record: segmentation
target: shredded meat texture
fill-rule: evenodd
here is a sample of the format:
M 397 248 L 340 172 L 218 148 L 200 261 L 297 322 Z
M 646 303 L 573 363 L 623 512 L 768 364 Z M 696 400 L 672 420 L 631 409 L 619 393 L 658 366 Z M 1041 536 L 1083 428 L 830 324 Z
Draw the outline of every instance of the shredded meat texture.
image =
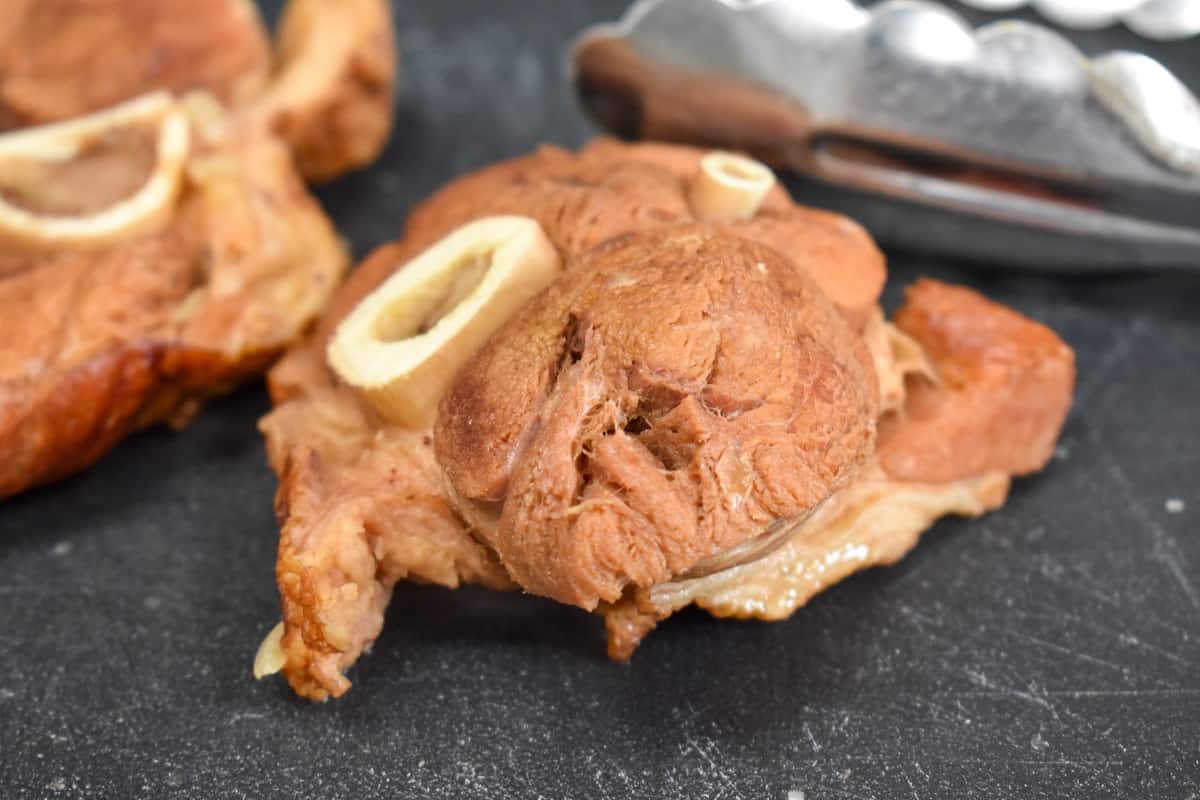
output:
M 876 398 L 857 336 L 807 275 L 773 249 L 700 225 L 663 227 L 622 236 L 583 255 L 569 274 L 523 310 L 477 354 L 442 401 L 436 435 L 437 455 L 459 499 L 504 503 L 497 524 L 477 531 L 492 545 L 514 579 L 528 591 L 588 609 L 619 599 L 626 586 L 650 586 L 686 571 L 705 558 L 763 534 L 773 524 L 803 516 L 849 480 L 873 448 Z
M 0 318 L 10 321 L 0 327 L 0 498 L 64 476 L 91 464 L 131 431 L 162 420 L 182 425 L 203 400 L 262 370 L 310 324 L 335 290 L 347 260 L 334 230 L 296 175 L 287 149 L 273 138 L 233 133 L 216 141 L 197 143 L 179 195 L 164 224 L 97 247 L 5 248 L 0 255 Z M 56 175 L 57 193 L 88 197 L 93 175 L 68 171 Z
M 412 213 L 402 240 L 381 248 L 353 273 L 313 335 L 272 369 L 269 380 L 276 408 L 261 424 L 280 483 L 277 500 L 282 530 L 278 574 L 284 621 L 284 674 L 298 693 L 317 700 L 348 689 L 344 671 L 380 633 L 382 608 L 396 580 L 408 577 L 449 586 L 465 582 L 530 591 L 597 611 L 606 619 L 611 657 L 625 659 L 662 619 L 693 601 L 719 615 L 782 619 L 827 586 L 859 568 L 892 562 L 913 546 L 921 531 L 943 514 L 978 515 L 1003 503 L 1010 477 L 1042 466 L 1071 401 L 1072 353 L 1048 329 L 962 289 L 921 280 L 891 325 L 877 311 L 884 275 L 882 256 L 859 227 L 835 215 L 799 208 L 778 188 L 748 221 L 700 223 L 688 207 L 686 189 L 703 153 L 692 148 L 599 141 L 574 154 L 551 147 L 455 180 Z M 536 218 L 563 258 L 564 274 L 498 330 L 464 367 L 443 398 L 434 430 L 408 431 L 386 424 L 328 369 L 323 353 L 339 321 L 396 269 L 442 237 L 471 220 L 498 213 Z M 936 452 L 928 436 L 954 436 L 956 444 Z M 1018 413 L 1018 435 L 1003 424 Z
M 0 131 L 75 118 L 155 90 L 167 90 L 177 94 L 199 91 L 217 99 L 226 109 L 267 128 L 288 143 L 302 175 L 310 181 L 327 180 L 374 161 L 390 136 L 397 57 L 388 0 L 290 0 L 284 8 L 274 52 L 253 0 L 8 0 L 0 27 Z
M 832 495 L 813 516 L 791 525 L 779 536 L 782 546 L 759 559 L 731 558 L 720 572 L 632 590 L 604 611 L 609 634 L 609 654 L 626 660 L 658 622 L 692 602 L 717 615 L 773 620 L 787 617 L 818 593 L 860 569 L 894 563 L 915 545 L 921 533 L 943 515 L 977 516 L 1004 504 L 1012 475 L 1026 475 L 1045 467 L 1070 405 L 1074 386 L 1074 354 L 1049 328 L 966 289 L 923 278 L 907 289 L 907 299 L 888 328 L 877 322 L 887 346 L 876 360 L 880 386 L 900 386 L 898 404 L 883 404 L 876 453 L 850 486 Z

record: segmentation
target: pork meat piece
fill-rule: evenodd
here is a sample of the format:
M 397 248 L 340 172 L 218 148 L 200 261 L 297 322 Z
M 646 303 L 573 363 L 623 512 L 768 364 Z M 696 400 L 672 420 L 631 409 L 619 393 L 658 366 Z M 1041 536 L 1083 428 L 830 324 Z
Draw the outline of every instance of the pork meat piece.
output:
M 435 441 L 437 454 L 458 502 L 503 507 L 495 518 L 472 512 L 478 534 L 495 550 L 512 577 L 528 591 L 591 610 L 601 601 L 615 602 L 629 586 L 649 587 L 692 569 L 715 554 L 767 534 L 782 522 L 806 516 L 851 479 L 874 450 L 876 394 L 861 341 L 807 274 L 770 247 L 702 225 L 659 226 L 607 242 L 583 255 L 570 272 L 527 306 L 468 363 L 442 401 Z
M 71 119 L 92 113 L 155 90 L 167 90 L 178 95 L 197 90 L 211 96 L 229 110 L 266 127 L 290 145 L 302 175 L 308 180 L 326 180 L 374 161 L 390 135 L 397 60 L 388 0 L 288 0 L 273 50 L 253 0 L 10 0 L 0 25 L 0 131 Z
M 65 134 L 22 132 L 17 145 L 0 144 L 0 158 L 11 167 L 0 174 L 0 320 L 0 464 L 0 498 L 67 475 L 93 463 L 129 432 L 156 422 L 184 423 L 203 400 L 262 370 L 309 326 L 335 291 L 347 260 L 334 228 L 302 184 L 285 144 L 259 130 L 226 125 L 207 102 L 191 108 L 159 95 L 130 109 L 159 108 L 161 117 L 120 120 L 105 113 L 81 120 L 74 158 L 44 162 L 17 156 Z
M 1073 353 L 1052 330 L 965 288 L 923 278 L 912 285 L 888 332 L 888 352 L 878 361 L 881 386 L 893 375 L 904 388 L 901 403 L 881 415 L 876 453 L 851 485 L 833 495 L 817 512 L 789 529 L 780 548 L 759 558 L 729 557 L 721 571 L 632 591 L 605 612 L 611 656 L 628 659 L 642 638 L 661 620 L 692 602 L 716 615 L 771 620 L 786 618 L 820 592 L 862 568 L 894 563 L 915 545 L 920 534 L 942 515 L 976 516 L 999 507 L 1006 499 L 1011 476 L 1034 473 L 1048 462 L 1072 399 L 1075 373 Z M 914 358 L 912 345 L 919 346 L 922 358 Z
M 265 89 L 271 69 L 270 43 L 254 4 L 248 0 L 92 0 L 8 0 L 0 27 L 0 131 L 79 117 L 161 88 L 175 92 L 201 89 L 229 106 L 247 102 Z
M 776 187 L 748 220 L 698 221 L 687 199 L 703 153 L 691 148 L 598 141 L 576 153 L 550 148 L 458 178 L 413 212 L 401 241 L 381 248 L 353 273 L 312 336 L 273 368 L 269 380 L 276 407 L 261 423 L 279 483 L 281 629 L 259 654 L 265 673 L 280 668 L 298 694 L 318 700 L 349 688 L 344 671 L 379 634 L 388 596 L 397 579 L 531 591 L 599 612 L 607 620 L 610 656 L 624 659 L 659 621 L 692 601 L 719 615 L 780 619 L 853 570 L 898 559 L 933 521 L 947 513 L 976 515 L 1003 503 L 1011 477 L 1043 465 L 1069 405 L 1074 372 L 1071 351 L 1047 329 L 964 289 L 922 280 L 893 324 L 884 322 L 877 305 L 884 278 L 883 258 L 859 226 L 836 215 L 800 208 Z M 387 422 L 328 366 L 324 352 L 340 321 L 395 271 L 444 236 L 473 220 L 502 213 L 534 218 L 562 257 L 563 274 L 504 324 L 457 374 L 432 430 L 407 430 Z M 1020 411 L 1020 437 L 1003 434 L 1005 417 Z M 932 436 L 955 436 L 950 449 L 929 449 Z

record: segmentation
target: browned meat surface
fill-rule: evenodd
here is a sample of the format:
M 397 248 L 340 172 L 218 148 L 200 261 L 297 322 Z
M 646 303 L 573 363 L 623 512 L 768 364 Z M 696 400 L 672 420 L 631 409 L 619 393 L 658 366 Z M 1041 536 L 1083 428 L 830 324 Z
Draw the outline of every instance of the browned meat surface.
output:
M 963 475 L 978 475 L 993 470 L 1020 476 L 1041 469 L 1050 458 L 1074 391 L 1074 354 L 1053 331 L 964 288 L 922 279 L 908 289 L 906 302 L 895 315 L 895 324 L 918 341 L 937 371 L 939 384 L 918 380 L 910 387 L 905 416 L 884 420 L 880 432 L 879 462 L 889 475 L 899 480 L 934 482 L 951 480 Z
M 253 0 L 7 0 L 0 26 L 0 131 L 79 117 L 155 90 L 206 92 L 250 121 L 263 123 L 289 144 L 302 175 L 309 180 L 326 180 L 375 160 L 390 135 L 397 61 L 388 0 L 289 0 L 284 10 L 274 54 Z
M 298 693 L 315 698 L 342 693 L 350 684 L 342 673 L 378 635 L 394 583 L 405 579 L 454 587 L 465 581 L 503 590 L 514 586 L 491 551 L 470 536 L 449 503 L 427 434 L 399 429 L 377 430 L 355 399 L 345 390 L 323 389 L 304 402 L 285 404 L 263 421 L 271 463 L 282 480 L 276 510 L 282 526 L 276 574 L 283 600 L 288 675 Z
M 203 399 L 262 369 L 314 319 L 336 287 L 346 260 L 333 228 L 295 174 L 288 151 L 276 139 L 232 131 L 213 140 L 195 139 L 178 192 L 157 224 L 98 244 L 6 245 L 0 257 L 0 388 L 0 498 L 87 467 L 131 430 L 162 420 L 182 424 Z M 120 164 L 141 171 L 143 158 L 139 155 L 103 171 L 63 169 L 38 174 L 40 194 L 123 201 Z M 103 211 L 91 202 L 81 212 Z
M 873 450 L 876 398 L 858 338 L 810 278 L 775 250 L 704 226 L 674 226 L 627 235 L 590 251 L 558 282 L 525 308 L 465 366 L 452 390 L 443 398 L 436 435 L 437 455 L 462 502 L 504 502 L 497 522 L 476 532 L 492 545 L 514 579 L 528 591 L 588 609 L 619 598 L 627 586 L 651 586 L 690 569 L 705 558 L 763 534 L 770 526 L 805 515 L 848 481 Z
M 265 116 L 276 132 L 289 143 L 301 172 L 309 180 L 326 180 L 374 161 L 385 145 L 391 130 L 397 61 L 390 8 L 388 0 L 288 0 L 277 37 L 275 74 L 266 95 L 254 101 L 254 113 Z
M 862 568 L 893 563 L 914 547 L 921 532 L 945 514 L 976 516 L 1001 506 L 1007 494 L 1010 477 L 1039 470 L 1048 462 L 1071 401 L 1074 381 L 1074 354 L 1051 330 L 967 289 L 923 278 L 908 289 L 905 305 L 895 314 L 890 356 L 877 362 L 881 385 L 889 384 L 889 373 L 904 387 L 900 405 L 881 416 L 876 456 L 851 485 L 831 497 L 816 513 L 782 533 L 783 545 L 761 559 L 731 559 L 723 571 L 634 591 L 605 611 L 611 656 L 626 659 L 660 620 L 692 602 L 716 615 L 781 620 L 821 591 Z M 928 362 L 915 361 L 910 350 L 916 344 Z
M 0 27 L 0 130 L 67 119 L 90 113 L 155 89 L 207 91 L 227 104 L 248 100 L 264 87 L 270 68 L 269 42 L 253 3 L 246 0 L 92 0 L 6 0 Z
M 309 324 L 332 294 L 345 264 L 342 250 L 330 225 L 298 179 L 292 160 L 306 178 L 327 178 L 375 158 L 390 130 L 396 59 L 389 8 L 385 0 L 289 0 L 273 58 L 255 6 L 247 0 L 184 0 L 172 4 L 142 0 L 17 0 L 0 21 L 0 129 L 36 126 L 0 136 L 0 317 L 14 321 L 0 329 L 0 497 L 67 475 L 90 464 L 132 430 L 164 419 L 181 425 L 204 398 L 260 371 Z M 127 106 L 186 108 L 189 134 L 182 145 L 183 174 L 160 171 L 165 153 L 159 117 L 131 119 L 112 104 L 138 97 Z M 116 219 L 115 231 L 81 237 L 54 233 L 66 226 Z M 166 179 L 170 196 L 141 196 Z M 153 88 L 188 94 L 182 102 L 164 93 L 142 96 Z M 141 200 L 153 200 L 154 214 L 136 213 Z M 66 136 L 70 157 L 60 158 Z
M 405 243 L 419 250 L 469 220 L 491 214 L 516 214 L 536 218 L 565 256 L 574 256 L 625 232 L 695 220 L 686 198 L 686 182 L 695 171 L 700 153 L 692 148 L 662 144 L 627 145 L 601 138 L 575 154 L 553 147 L 543 147 L 530 156 L 507 161 L 455 180 L 414 210 L 407 225 Z M 857 318 L 875 306 L 886 276 L 883 256 L 861 226 L 840 215 L 794 205 L 783 189 L 775 186 L 753 219 L 720 224 L 724 229 L 774 248 L 800 264 L 847 316 Z M 383 276 L 362 277 L 360 286 L 375 285 Z
M 976 515 L 1002 504 L 1010 475 L 1042 464 L 1070 402 L 1071 352 L 1044 328 L 962 289 L 919 282 L 893 328 L 884 324 L 875 305 L 883 279 L 883 260 L 861 229 L 835 215 L 798 208 L 777 188 L 749 221 L 697 223 L 685 191 L 703 153 L 689 148 L 602 142 L 574 154 L 551 148 L 459 178 L 412 213 L 403 240 L 381 248 L 351 276 L 313 336 L 272 370 L 269 380 L 277 408 L 261 422 L 280 483 L 277 501 L 282 530 L 278 573 L 284 620 L 279 665 L 297 693 L 317 699 L 346 691 L 344 671 L 379 634 L 383 606 L 394 582 L 406 576 L 450 586 L 465 582 L 537 592 L 602 612 L 608 624 L 610 655 L 623 659 L 662 618 L 693 601 L 717 614 L 779 619 L 852 571 L 899 558 L 937 517 L 949 513 Z M 563 258 L 565 273 L 492 336 L 461 372 L 443 401 L 435 434 L 388 425 L 325 365 L 325 348 L 339 321 L 394 271 L 433 243 L 472 219 L 504 213 L 536 218 Z M 939 472 L 927 469 L 919 426 L 953 431 L 968 452 Z M 1016 443 L 996 441 L 998 419 L 1027 402 L 1038 406 Z

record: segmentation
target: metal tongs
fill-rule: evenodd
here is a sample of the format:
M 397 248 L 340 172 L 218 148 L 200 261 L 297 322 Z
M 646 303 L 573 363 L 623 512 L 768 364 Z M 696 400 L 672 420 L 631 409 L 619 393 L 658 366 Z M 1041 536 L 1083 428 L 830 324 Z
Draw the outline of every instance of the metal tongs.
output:
M 574 44 L 571 77 L 583 106 L 608 130 L 627 138 L 646 138 L 741 150 L 823 182 L 875 196 L 853 206 L 853 213 L 883 240 L 963 255 L 1067 269 L 1144 266 L 1200 268 L 1200 102 L 1179 80 L 1149 56 L 1115 51 L 1090 60 L 1058 33 L 1034 24 L 1002 21 L 974 31 L 954 12 L 925 0 L 892 0 L 866 10 L 847 0 L 640 0 L 619 23 L 591 28 Z

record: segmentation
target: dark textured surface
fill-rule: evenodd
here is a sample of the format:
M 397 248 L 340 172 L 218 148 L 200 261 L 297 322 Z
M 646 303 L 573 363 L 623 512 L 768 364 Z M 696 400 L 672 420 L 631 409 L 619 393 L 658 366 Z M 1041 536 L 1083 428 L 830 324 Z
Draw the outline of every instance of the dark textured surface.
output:
M 605 661 L 599 621 L 546 602 L 480 592 L 401 588 L 377 647 L 351 672 L 356 687 L 342 700 L 319 705 L 296 701 L 278 679 L 256 683 L 249 676 L 252 653 L 279 613 L 272 581 L 275 535 L 270 496 L 274 488 L 253 423 L 268 405 L 258 385 L 215 403 L 183 434 L 154 431 L 135 437 L 87 474 L 0 505 L 0 798 L 686 797 L 691 798 L 883 798 L 1200 797 L 1200 278 L 1144 275 L 1056 281 L 892 253 L 892 303 L 900 286 L 922 272 L 970 284 L 1054 326 L 1078 350 L 1079 396 L 1056 459 L 1042 476 L 1018 483 L 1007 507 L 979 521 L 944 521 L 900 565 L 859 575 L 823 595 L 789 621 L 777 624 L 722 622 L 688 611 L 663 626 L 625 667 Z M 322 197 L 360 251 L 391 236 L 412 204 L 452 176 L 546 140 L 577 143 L 587 134 L 559 82 L 563 37 L 593 19 L 613 17 L 622 2 L 401 3 L 396 11 L 406 69 L 395 141 L 380 166 L 322 191 Z M 1088 46 L 1136 45 L 1132 38 L 1108 32 L 1083 39 Z M 1189 68 L 1181 45 L 1163 50 L 1181 72 Z

